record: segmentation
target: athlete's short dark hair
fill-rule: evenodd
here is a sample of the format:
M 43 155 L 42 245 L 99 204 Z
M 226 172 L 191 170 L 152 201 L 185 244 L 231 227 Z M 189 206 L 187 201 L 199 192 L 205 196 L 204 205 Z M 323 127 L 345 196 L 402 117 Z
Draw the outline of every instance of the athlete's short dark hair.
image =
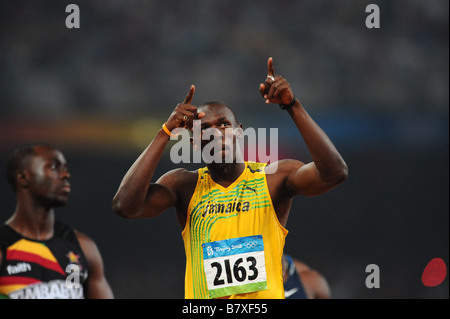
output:
M 47 143 L 33 143 L 29 144 L 23 145 L 15 149 L 11 154 L 8 159 L 6 166 L 6 176 L 8 184 L 12 187 L 15 194 L 16 192 L 16 173 L 24 169 L 29 162 L 29 160 L 31 157 L 36 155 L 35 148 L 38 146 L 44 146 L 53 147 Z

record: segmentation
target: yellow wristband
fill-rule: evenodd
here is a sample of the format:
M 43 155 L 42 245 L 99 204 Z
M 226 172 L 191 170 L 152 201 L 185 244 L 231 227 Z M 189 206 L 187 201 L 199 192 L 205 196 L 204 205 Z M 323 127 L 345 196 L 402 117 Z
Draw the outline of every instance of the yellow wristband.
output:
M 162 127 L 165 132 L 166 133 L 170 136 L 169 137 L 171 136 L 171 132 L 169 130 L 166 125 L 166 121 L 162 126 Z

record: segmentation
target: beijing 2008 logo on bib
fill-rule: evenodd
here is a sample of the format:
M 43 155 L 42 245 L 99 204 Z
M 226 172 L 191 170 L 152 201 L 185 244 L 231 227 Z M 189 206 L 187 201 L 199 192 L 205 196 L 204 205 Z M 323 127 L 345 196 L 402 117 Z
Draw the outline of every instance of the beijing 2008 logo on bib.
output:
M 216 298 L 235 294 L 239 294 L 259 291 L 267 289 L 267 278 L 265 266 L 264 243 L 261 235 L 258 235 L 217 241 L 203 244 L 203 249 L 204 269 L 210 298 Z

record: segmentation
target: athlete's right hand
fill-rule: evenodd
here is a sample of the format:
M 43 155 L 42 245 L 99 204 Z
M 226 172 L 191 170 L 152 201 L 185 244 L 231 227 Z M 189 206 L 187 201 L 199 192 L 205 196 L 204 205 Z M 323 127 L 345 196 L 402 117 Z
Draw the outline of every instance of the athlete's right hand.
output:
M 195 86 L 192 84 L 190 90 L 183 102 L 178 104 L 168 119 L 166 123 L 166 127 L 171 131 L 177 128 L 183 128 L 192 130 L 193 126 L 193 119 L 200 119 L 206 114 L 203 112 L 197 112 L 198 107 L 191 104 L 195 91 Z

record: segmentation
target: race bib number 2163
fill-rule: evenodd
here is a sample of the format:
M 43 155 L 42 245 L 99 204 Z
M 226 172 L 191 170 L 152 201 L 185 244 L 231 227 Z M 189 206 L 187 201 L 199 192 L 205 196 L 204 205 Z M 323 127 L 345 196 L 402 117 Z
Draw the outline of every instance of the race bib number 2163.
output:
M 259 291 L 267 289 L 267 281 L 263 240 L 261 235 L 258 235 L 217 241 L 203 244 L 203 254 L 205 274 L 210 297 L 214 298 L 237 294 Z

